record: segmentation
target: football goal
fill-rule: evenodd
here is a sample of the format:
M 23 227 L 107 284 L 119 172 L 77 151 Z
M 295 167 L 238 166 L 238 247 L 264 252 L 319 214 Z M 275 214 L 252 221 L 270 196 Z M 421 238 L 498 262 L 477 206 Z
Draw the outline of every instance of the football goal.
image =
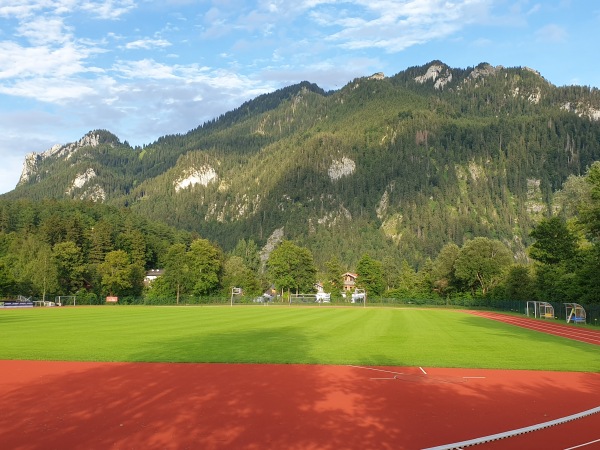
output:
M 55 305 L 60 306 L 70 305 L 75 306 L 76 304 L 76 296 L 72 295 L 69 295 L 65 296 L 56 296 L 54 301 Z
M 317 300 L 317 294 L 304 294 L 301 293 L 297 294 L 290 294 L 290 304 L 298 304 L 315 303 Z
M 567 323 L 586 323 L 586 312 L 584 308 L 580 304 L 574 303 L 564 303 L 565 307 L 565 315 Z
M 554 319 L 554 307 L 550 303 L 541 301 L 528 301 L 526 307 L 526 315 L 531 317 L 549 319 Z

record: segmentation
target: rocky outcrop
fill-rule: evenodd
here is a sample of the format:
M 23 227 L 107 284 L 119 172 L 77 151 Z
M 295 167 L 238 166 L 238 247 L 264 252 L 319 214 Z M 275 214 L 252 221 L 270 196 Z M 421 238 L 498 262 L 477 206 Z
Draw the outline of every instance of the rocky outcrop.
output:
M 600 121 L 600 110 L 595 108 L 590 105 L 587 105 L 582 102 L 575 103 L 568 102 L 561 106 L 561 109 L 576 114 L 581 117 L 586 117 L 594 121 Z
M 434 81 L 434 89 L 443 89 L 447 84 L 451 82 L 453 77 L 450 69 L 440 64 L 433 64 L 428 68 L 427 72 L 423 75 L 415 77 L 414 80 L 418 83 L 422 84 L 428 81 Z
M 18 185 L 22 184 L 28 181 L 37 174 L 38 168 L 41 162 L 49 158 L 63 158 L 68 159 L 78 150 L 85 147 L 97 147 L 100 143 L 101 139 L 99 133 L 91 132 L 81 138 L 79 141 L 63 145 L 57 144 L 46 151 L 41 153 L 31 152 L 26 155 Z
M 354 173 L 356 166 L 355 162 L 347 157 L 343 157 L 341 161 L 339 160 L 334 160 L 328 170 L 328 174 L 331 180 L 335 181 L 345 176 L 348 176 Z
M 218 180 L 218 176 L 214 168 L 208 165 L 205 165 L 199 168 L 193 167 L 185 170 L 181 177 L 174 182 L 175 191 L 178 192 L 188 187 L 191 187 L 199 184 L 205 187 L 210 183 Z

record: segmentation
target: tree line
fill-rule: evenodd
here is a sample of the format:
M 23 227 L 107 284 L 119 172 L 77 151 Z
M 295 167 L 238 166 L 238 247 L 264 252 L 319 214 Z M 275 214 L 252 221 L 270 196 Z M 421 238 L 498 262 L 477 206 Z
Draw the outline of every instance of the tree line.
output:
M 77 295 L 82 303 L 103 303 L 104 297 L 117 295 L 125 301 L 142 298 L 146 303 L 186 303 L 203 296 L 229 296 L 233 287 L 241 288 L 245 295 L 256 296 L 273 286 L 278 292 L 313 293 L 318 281 L 334 300 L 341 298 L 343 272 L 357 272 L 357 287 L 367 290 L 368 296 L 393 298 L 464 297 L 487 299 L 536 300 L 593 304 L 600 303 L 600 166 L 596 161 L 584 176 L 571 176 L 556 195 L 552 214 L 539 221 L 531 233 L 532 245 L 527 248 L 527 258 L 516 258 L 505 241 L 477 235 L 460 245 L 447 242 L 436 256 L 417 269 L 406 260 L 396 247 L 390 246 L 388 257 L 377 259 L 366 251 L 353 268 L 337 254 L 320 265 L 316 262 L 310 249 L 290 240 L 281 241 L 266 258 L 261 258 L 261 250 L 253 239 L 241 239 L 231 251 L 225 252 L 216 244 L 199 236 L 141 218 L 130 211 L 90 202 L 48 200 L 39 202 L 24 200 L 0 200 L 0 297 L 8 298 L 17 295 L 47 299 L 57 295 Z M 156 268 L 163 269 L 163 275 L 149 284 L 144 282 L 146 271 Z

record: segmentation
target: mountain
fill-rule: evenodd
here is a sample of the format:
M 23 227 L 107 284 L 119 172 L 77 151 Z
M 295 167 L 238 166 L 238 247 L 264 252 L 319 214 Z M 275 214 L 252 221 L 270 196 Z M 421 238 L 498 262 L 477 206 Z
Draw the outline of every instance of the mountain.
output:
M 129 208 L 139 214 L 199 234 L 220 244 L 226 250 L 232 249 L 240 239 L 252 239 L 261 245 L 286 237 L 310 248 L 319 265 L 335 256 L 351 269 L 363 253 L 421 266 L 448 242 L 461 243 L 477 235 L 501 239 L 522 259 L 532 225 L 554 208 L 554 195 L 570 175 L 582 175 L 593 161 L 600 160 L 600 91 L 584 86 L 556 87 L 530 68 L 506 68 L 485 63 L 466 69 L 451 68 L 438 60 L 387 77 L 381 73 L 353 80 L 337 91 L 326 92 L 308 81 L 261 96 L 185 134 L 165 136 L 144 147 L 132 147 L 106 130 L 92 131 L 77 142 L 27 156 L 19 185 L 3 198 L 61 198 L 86 199 Z

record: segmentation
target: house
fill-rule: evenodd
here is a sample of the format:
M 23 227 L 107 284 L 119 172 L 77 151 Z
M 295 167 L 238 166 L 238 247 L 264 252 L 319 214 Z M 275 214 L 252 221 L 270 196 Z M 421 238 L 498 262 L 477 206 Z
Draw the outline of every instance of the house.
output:
M 342 275 L 342 284 L 343 292 L 347 292 L 352 291 L 354 290 L 356 285 L 356 281 L 358 277 L 358 274 L 353 273 L 349 272 L 347 272 Z
M 144 280 L 144 284 L 145 286 L 149 286 L 152 282 L 153 281 L 164 274 L 164 269 L 152 269 L 148 271 L 147 270 Z

